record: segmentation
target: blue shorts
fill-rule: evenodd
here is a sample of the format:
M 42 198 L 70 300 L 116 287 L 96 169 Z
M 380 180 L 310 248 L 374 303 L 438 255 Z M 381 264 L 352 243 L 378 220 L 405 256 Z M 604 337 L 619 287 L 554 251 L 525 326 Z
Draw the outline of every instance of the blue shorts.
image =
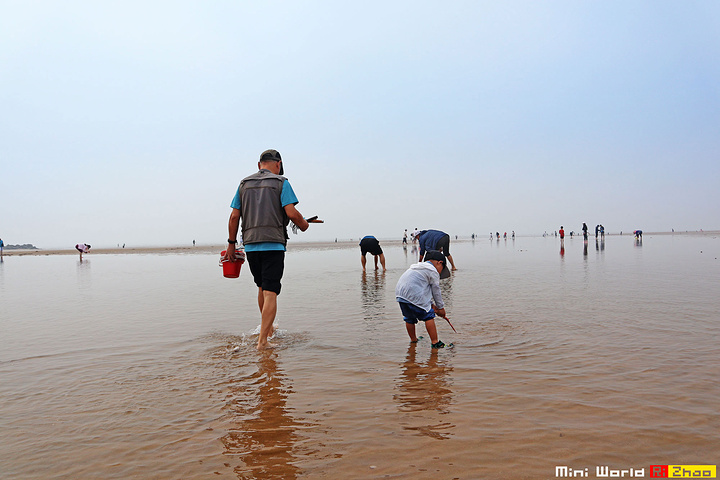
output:
M 416 324 L 420 321 L 425 321 L 430 320 L 435 318 L 435 313 L 432 308 L 427 312 L 413 304 L 408 303 L 404 302 L 398 302 L 403 315 L 405 323 Z

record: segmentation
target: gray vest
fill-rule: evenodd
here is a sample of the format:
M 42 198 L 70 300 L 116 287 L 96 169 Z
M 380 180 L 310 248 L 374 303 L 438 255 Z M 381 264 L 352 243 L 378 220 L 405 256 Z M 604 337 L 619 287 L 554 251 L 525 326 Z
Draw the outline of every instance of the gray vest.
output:
M 286 230 L 289 220 L 281 204 L 281 193 L 283 184 L 286 178 L 272 173 L 266 170 L 262 170 L 243 179 L 240 185 L 240 193 L 243 243 L 248 244 L 264 242 L 274 242 L 286 245 L 288 236 Z

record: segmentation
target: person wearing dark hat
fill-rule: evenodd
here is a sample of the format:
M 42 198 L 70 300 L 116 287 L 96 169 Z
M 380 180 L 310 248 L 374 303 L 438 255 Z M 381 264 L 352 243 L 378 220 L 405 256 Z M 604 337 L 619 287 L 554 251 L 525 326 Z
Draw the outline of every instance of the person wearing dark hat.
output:
M 378 270 L 378 258 L 384 271 L 386 271 L 385 258 L 382 248 L 381 248 L 378 240 L 373 236 L 364 236 L 359 243 L 361 250 L 361 263 L 364 273 L 366 270 L 366 254 L 369 253 L 373 255 L 374 259 L 375 270 Z
M 452 266 L 452 270 L 456 270 L 456 268 L 452 257 L 450 253 L 450 237 L 447 233 L 437 230 L 422 230 L 417 235 L 420 248 L 419 257 L 421 261 L 425 252 L 429 250 L 434 250 L 441 251 L 447 258 Z
M 258 304 L 261 314 L 261 324 L 257 347 L 260 350 L 270 346 L 267 339 L 274 330 L 274 324 L 277 308 L 277 298 L 281 289 L 281 281 L 284 270 L 284 257 L 288 237 L 287 230 L 290 221 L 302 231 L 306 231 L 310 223 L 323 223 L 315 217 L 307 221 L 295 207 L 299 201 L 284 174 L 282 158 L 277 150 L 266 150 L 261 155 L 258 164 L 258 172 L 243 179 L 239 186 L 231 204 L 232 209 L 228 226 L 229 232 L 228 245 L 225 259 L 235 261 L 235 248 L 242 218 L 241 233 L 248 263 L 255 282 L 258 288 Z
M 414 264 L 400 277 L 396 286 L 395 294 L 405 321 L 406 329 L 412 343 L 418 342 L 415 326 L 419 321 L 423 321 L 431 340 L 431 348 L 442 348 L 446 345 L 439 340 L 434 319 L 436 314 L 447 319 L 439 284 L 440 279 L 450 277 L 450 272 L 447 266 L 446 258 L 440 251 L 430 250 L 425 255 L 425 261 Z

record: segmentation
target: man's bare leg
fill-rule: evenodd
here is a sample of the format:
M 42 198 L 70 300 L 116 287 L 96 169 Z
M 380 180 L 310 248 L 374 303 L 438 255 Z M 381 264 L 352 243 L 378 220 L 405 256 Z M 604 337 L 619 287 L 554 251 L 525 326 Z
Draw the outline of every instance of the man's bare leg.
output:
M 257 349 L 261 350 L 265 348 L 273 346 L 267 339 L 274 331 L 274 322 L 277 310 L 277 294 L 270 291 L 264 291 L 260 287 L 258 297 L 258 303 L 261 313 L 261 326 L 258 341 Z
M 457 268 L 456 268 L 452 257 L 449 253 L 447 256 L 447 258 L 450 262 L 452 267 L 452 270 L 457 270 Z
M 361 262 L 363 270 L 364 271 L 366 271 L 366 259 L 365 255 L 361 255 Z
M 384 253 L 379 255 L 381 266 L 382 264 L 383 271 L 386 271 L 385 258 Z

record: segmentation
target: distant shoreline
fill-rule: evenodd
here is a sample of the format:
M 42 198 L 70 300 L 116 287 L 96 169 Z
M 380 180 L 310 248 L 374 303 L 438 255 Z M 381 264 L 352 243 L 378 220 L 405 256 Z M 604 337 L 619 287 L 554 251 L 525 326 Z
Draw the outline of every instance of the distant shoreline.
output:
M 199 245 L 197 246 L 162 246 L 99 248 L 92 248 L 87 255 L 120 254 L 174 254 L 207 253 L 219 254 L 227 245 Z M 345 248 L 357 246 L 359 239 L 357 240 L 346 240 L 334 242 L 288 242 L 287 248 L 288 252 L 312 249 L 328 249 Z M 18 256 L 80 255 L 78 251 L 73 248 L 63 249 L 4 250 L 3 255 L 7 257 Z M 663 232 L 643 232 L 643 236 L 660 235 L 676 235 L 715 236 L 720 235 L 720 230 L 703 231 Z M 393 246 L 402 246 L 401 240 L 381 240 L 382 245 Z M 609 237 L 624 236 L 632 236 L 632 232 L 622 233 L 605 234 Z M 479 241 L 488 240 L 488 236 L 478 235 L 475 240 Z M 469 242 L 470 238 L 464 237 L 452 241 L 463 242 Z M 581 234 L 576 233 L 574 238 L 581 238 Z M 532 235 L 531 237 L 542 237 L 542 235 Z M 548 235 L 554 237 L 554 233 Z M 592 239 L 594 235 L 588 235 Z M 566 238 L 570 238 L 566 233 Z
M 219 254 L 221 251 L 226 249 L 227 245 L 198 245 L 196 246 L 158 246 L 134 247 L 95 248 L 91 248 L 89 252 L 84 254 L 85 256 L 114 254 L 173 254 L 206 253 Z M 309 249 L 326 249 L 343 248 L 357 245 L 358 241 L 352 241 L 324 242 L 288 243 L 287 248 L 288 252 Z M 79 255 L 79 253 L 74 247 L 67 249 L 51 249 L 5 250 L 2 256 L 38 256 L 61 255 Z

